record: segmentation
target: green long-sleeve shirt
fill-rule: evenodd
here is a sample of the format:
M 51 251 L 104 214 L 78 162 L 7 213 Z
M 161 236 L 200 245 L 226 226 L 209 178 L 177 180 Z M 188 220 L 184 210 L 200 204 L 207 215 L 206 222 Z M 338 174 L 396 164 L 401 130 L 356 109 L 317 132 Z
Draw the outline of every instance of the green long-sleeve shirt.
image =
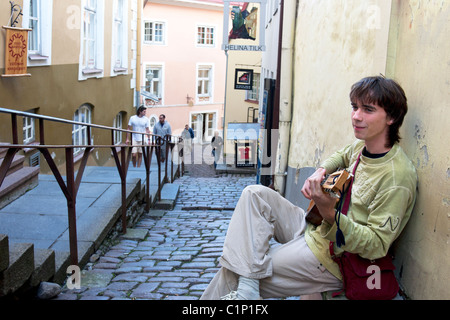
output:
M 380 158 L 369 158 L 362 155 L 356 171 L 352 188 L 351 201 L 347 216 L 341 214 L 340 221 L 340 227 L 345 237 L 345 244 L 338 249 L 335 243 L 334 247 L 336 254 L 345 251 L 358 254 L 363 258 L 372 259 L 380 258 L 385 256 L 394 240 L 398 237 L 409 219 L 415 202 L 417 185 L 417 174 L 413 165 L 399 145 L 395 144 L 391 150 L 384 156 Z M 331 225 L 324 221 L 317 227 L 309 225 L 305 235 L 307 244 L 323 266 L 338 278 L 342 279 L 338 265 L 331 259 L 329 251 L 329 241 L 336 242 L 337 223 Z M 364 148 L 364 142 L 359 140 L 335 153 L 321 165 L 329 174 L 340 168 L 347 168 L 351 173 L 361 150 Z

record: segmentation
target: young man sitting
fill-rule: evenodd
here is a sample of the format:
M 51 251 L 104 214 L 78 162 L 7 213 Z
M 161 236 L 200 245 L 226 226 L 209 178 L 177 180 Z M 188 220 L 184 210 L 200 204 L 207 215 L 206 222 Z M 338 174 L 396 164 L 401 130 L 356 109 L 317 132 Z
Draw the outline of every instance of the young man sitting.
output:
M 407 101 L 404 91 L 395 81 L 381 77 L 367 77 L 352 85 L 350 96 L 352 112 L 351 119 L 355 136 L 358 140 L 336 152 L 319 167 L 305 182 L 301 192 L 305 197 L 314 201 L 324 221 L 317 227 L 305 221 L 305 210 L 294 205 L 270 188 L 258 185 L 247 187 L 243 192 L 230 222 L 220 262 L 221 268 L 203 294 L 202 299 L 241 299 L 248 300 L 305 295 L 327 291 L 337 291 L 342 289 L 342 277 L 338 265 L 332 260 L 329 250 L 330 241 L 336 242 L 335 199 L 322 191 L 321 183 L 325 176 L 343 167 L 351 172 L 361 154 L 352 186 L 350 205 L 347 215 L 340 215 L 339 225 L 346 243 L 339 247 L 333 244 L 336 255 L 344 251 L 357 254 L 366 259 L 376 259 L 386 256 L 391 245 L 404 228 L 412 212 L 416 197 L 417 175 L 414 167 L 399 145 L 399 129 L 407 112 Z M 282 244 L 271 248 L 268 243 L 272 237 Z

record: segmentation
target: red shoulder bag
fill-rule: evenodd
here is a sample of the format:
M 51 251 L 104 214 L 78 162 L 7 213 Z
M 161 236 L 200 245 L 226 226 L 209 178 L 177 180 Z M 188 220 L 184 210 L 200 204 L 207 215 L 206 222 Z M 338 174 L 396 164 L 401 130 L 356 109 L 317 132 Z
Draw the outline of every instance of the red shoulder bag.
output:
M 343 289 L 347 298 L 351 300 L 389 300 L 394 298 L 400 289 L 394 273 L 395 267 L 392 262 L 392 255 L 388 255 L 382 258 L 374 260 L 365 259 L 356 254 L 345 252 L 339 256 L 334 255 L 334 242 L 330 242 L 329 248 L 331 257 L 339 266 L 343 279 Z M 349 207 L 351 195 L 351 190 L 355 173 L 361 157 L 361 152 L 353 169 L 353 176 L 347 191 L 344 204 L 342 211 L 338 209 L 336 213 L 336 221 L 338 228 L 336 238 L 338 247 L 345 243 L 345 239 L 339 227 L 339 218 L 341 213 L 346 215 Z M 334 297 L 343 292 L 332 293 Z

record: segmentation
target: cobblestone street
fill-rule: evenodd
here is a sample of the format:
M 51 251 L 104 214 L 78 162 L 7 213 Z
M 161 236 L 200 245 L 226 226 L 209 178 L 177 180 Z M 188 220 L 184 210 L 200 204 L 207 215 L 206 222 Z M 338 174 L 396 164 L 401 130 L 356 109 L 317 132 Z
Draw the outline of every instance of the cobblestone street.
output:
M 190 173 L 174 182 L 180 185 L 180 190 L 174 209 L 169 211 L 153 210 L 143 216 L 133 229 L 146 235 L 141 238 L 123 237 L 103 254 L 92 256 L 91 261 L 82 272 L 81 289 L 69 289 L 65 287 L 56 300 L 115 300 L 119 299 L 154 300 L 198 300 L 209 282 L 218 270 L 218 259 L 221 255 L 223 243 L 230 218 L 241 193 L 246 186 L 255 183 L 255 176 L 231 175 L 211 176 L 211 165 L 203 164 L 190 167 Z

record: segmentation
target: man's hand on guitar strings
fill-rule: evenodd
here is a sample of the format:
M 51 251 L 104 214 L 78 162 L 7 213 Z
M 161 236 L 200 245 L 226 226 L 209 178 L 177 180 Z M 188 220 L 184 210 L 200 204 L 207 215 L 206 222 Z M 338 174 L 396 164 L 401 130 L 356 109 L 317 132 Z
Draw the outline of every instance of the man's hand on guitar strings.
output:
M 301 190 L 302 194 L 308 199 L 310 200 L 312 199 L 311 194 L 311 186 L 312 182 L 318 182 L 320 187 L 323 180 L 326 174 L 326 170 L 323 168 L 319 168 L 308 178 L 307 178 Z

